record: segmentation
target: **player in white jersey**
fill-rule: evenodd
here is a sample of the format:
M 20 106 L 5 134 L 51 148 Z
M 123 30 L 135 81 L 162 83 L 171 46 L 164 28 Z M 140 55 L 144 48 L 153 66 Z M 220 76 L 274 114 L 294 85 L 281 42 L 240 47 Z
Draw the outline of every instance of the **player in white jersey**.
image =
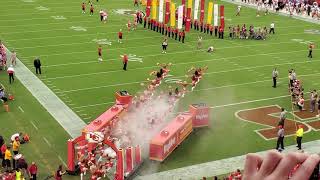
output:
M 261 8 L 262 6 L 262 2 L 259 0 L 257 4 L 257 8 L 256 17 L 259 17 L 260 15 Z
M 238 6 L 237 9 L 236 16 L 240 16 L 240 14 L 241 6 Z

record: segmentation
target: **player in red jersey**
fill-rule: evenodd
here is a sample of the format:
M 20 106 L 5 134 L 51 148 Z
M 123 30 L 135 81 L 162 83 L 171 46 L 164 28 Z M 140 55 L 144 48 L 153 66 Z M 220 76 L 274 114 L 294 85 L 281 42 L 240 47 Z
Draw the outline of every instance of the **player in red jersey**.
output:
M 123 33 L 122 34 L 122 29 L 120 29 L 118 33 L 118 43 L 122 43 Z
M 99 58 L 98 56 L 98 61 L 102 62 L 103 58 L 102 60 L 102 47 L 103 46 L 99 45 L 98 50 L 98 54 Z
M 92 4 L 91 3 L 90 10 L 90 16 L 92 16 L 94 11 L 94 8 Z
M 127 24 L 128 32 L 131 30 L 131 23 L 129 19 Z
M 85 13 L 86 5 L 84 1 L 81 6 L 82 8 L 82 13 L 84 14 Z

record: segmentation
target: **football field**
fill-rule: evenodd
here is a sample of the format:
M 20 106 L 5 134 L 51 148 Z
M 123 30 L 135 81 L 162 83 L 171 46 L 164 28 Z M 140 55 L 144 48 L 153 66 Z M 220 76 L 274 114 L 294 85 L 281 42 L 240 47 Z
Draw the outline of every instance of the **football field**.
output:
M 246 122 L 255 120 L 240 118 L 238 111 L 270 106 L 284 107 L 291 112 L 290 96 L 288 96 L 288 70 L 293 68 L 302 82 L 307 99 L 309 99 L 307 92 L 312 89 L 320 89 L 320 53 L 317 47 L 320 42 L 320 26 L 292 18 L 272 14 L 256 17 L 254 9 L 242 7 L 240 16 L 235 16 L 236 5 L 217 0 L 217 4 L 225 4 L 225 17 L 226 23 L 225 38 L 222 39 L 192 30 L 186 34 L 185 44 L 169 37 L 167 54 L 161 54 L 161 45 L 163 38 L 161 34 L 144 28 L 139 24 L 137 30 L 128 32 L 126 26 L 128 20 L 133 21 L 132 13 L 139 9 L 144 11 L 145 7 L 134 8 L 132 0 L 106 0 L 94 1 L 95 12 L 93 16 L 89 16 L 89 10 L 83 15 L 81 11 L 81 1 L 26 0 L 8 1 L 5 6 L 0 6 L 0 38 L 9 50 L 15 50 L 19 59 L 34 73 L 33 60 L 38 56 L 42 61 L 42 74 L 37 76 L 87 124 L 115 103 L 115 91 L 126 90 L 133 96 L 145 88 L 140 83 L 146 83 L 148 78 L 152 78 L 148 73 L 159 69 L 156 63 L 172 63 L 170 75 L 159 88 L 166 92 L 169 86 L 176 87 L 176 81 L 191 81 L 184 76 L 192 66 L 198 67 L 208 66 L 208 70 L 196 88 L 179 101 L 178 111 L 187 111 L 190 103 L 205 103 L 211 107 L 210 116 L 210 127 L 195 131 L 160 165 L 158 171 L 162 171 L 268 149 L 275 148 L 276 140 L 264 136 L 256 131 L 273 126 L 268 124 Z M 0 121 L 4 121 L 4 126 L 0 125 L 0 132 L 8 137 L 18 129 L 29 132 L 36 139 L 27 145 L 24 151 L 27 156 L 46 160 L 38 161 L 43 169 L 41 176 L 45 176 L 49 172 L 54 171 L 58 163 L 63 163 L 58 159 L 66 160 L 66 142 L 69 137 L 66 133 L 19 82 L 13 85 L 8 85 L 6 74 L 0 70 L 0 80 L 17 98 L 12 103 L 12 111 L 8 114 L 0 113 Z M 268 35 L 266 40 L 230 39 L 228 27 L 238 25 L 253 25 L 256 29 L 270 26 L 271 21 L 275 23 L 275 34 Z M 295 120 L 306 124 L 309 128 L 304 137 L 304 141 L 312 141 L 320 138 L 319 127 L 308 122 L 317 122 L 314 116 L 306 119 L 296 115 Z M 272 88 L 271 72 L 276 67 L 279 72 L 278 88 Z M 99 9 L 106 9 L 109 15 L 106 23 L 100 23 Z M 316 46 L 312 60 L 307 59 L 309 42 L 314 42 Z M 123 71 L 121 55 L 129 54 L 128 71 Z M 123 31 L 124 40 L 121 45 L 117 41 L 119 28 Z M 103 62 L 98 61 L 98 44 L 102 45 Z M 197 39 L 200 34 L 203 38 L 202 50 L 197 49 Z M 291 145 L 295 143 L 294 137 L 285 138 L 285 145 Z M 214 53 L 205 52 L 210 45 L 216 49 Z M 174 0 L 178 5 L 182 2 Z M 276 117 L 278 112 L 272 112 Z M 48 138 L 49 144 L 43 137 Z

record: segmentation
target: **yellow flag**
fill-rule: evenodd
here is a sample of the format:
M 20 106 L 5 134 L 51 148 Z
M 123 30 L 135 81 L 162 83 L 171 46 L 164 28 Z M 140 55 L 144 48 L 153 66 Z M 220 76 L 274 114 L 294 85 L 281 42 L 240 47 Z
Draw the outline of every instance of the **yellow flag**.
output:
M 212 22 L 213 8 L 213 2 L 209 2 L 208 10 L 207 23 L 208 24 L 210 24 L 211 26 Z
M 154 19 L 155 20 L 157 16 L 157 0 L 152 0 L 152 19 Z
M 188 6 L 186 7 L 191 8 L 192 8 L 192 1 L 194 0 L 188 0 Z
M 171 27 L 175 27 L 176 20 L 175 17 L 176 13 L 175 12 L 175 5 L 173 2 L 171 5 L 170 19 L 170 23 Z

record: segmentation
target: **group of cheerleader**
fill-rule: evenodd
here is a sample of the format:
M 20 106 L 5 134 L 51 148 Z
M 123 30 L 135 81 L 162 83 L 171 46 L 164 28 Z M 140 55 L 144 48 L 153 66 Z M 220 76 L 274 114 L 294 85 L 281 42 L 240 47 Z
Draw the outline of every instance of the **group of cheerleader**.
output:
M 88 149 L 87 145 L 80 147 L 77 148 L 78 151 L 77 156 L 78 161 L 78 165 L 80 169 L 80 174 L 81 180 L 86 179 L 88 179 L 83 177 L 87 174 L 88 170 L 89 171 L 91 176 L 89 180 L 98 180 L 106 176 L 114 166 L 116 159 L 116 153 L 109 147 L 105 147 L 102 143 L 98 143 L 96 147 L 92 150 L 86 153 L 87 147 Z

